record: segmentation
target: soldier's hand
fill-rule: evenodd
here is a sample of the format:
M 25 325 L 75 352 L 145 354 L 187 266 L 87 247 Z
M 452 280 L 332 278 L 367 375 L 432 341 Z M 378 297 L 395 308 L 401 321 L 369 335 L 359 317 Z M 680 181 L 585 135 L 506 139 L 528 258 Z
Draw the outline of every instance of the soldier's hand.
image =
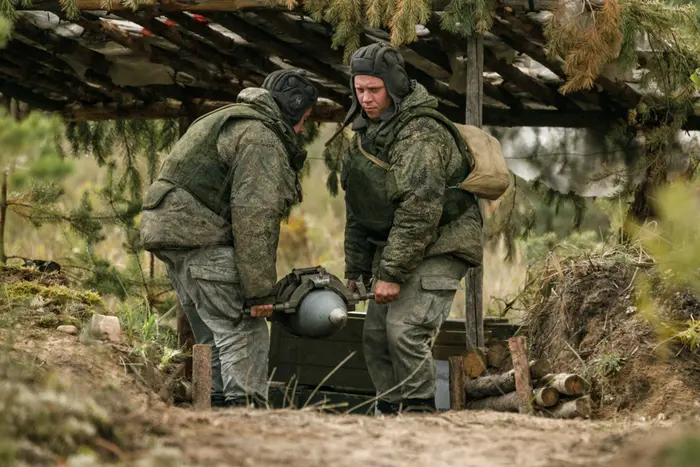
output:
M 349 279 L 347 282 L 347 287 L 350 293 L 356 293 L 358 292 L 357 281 L 352 279 Z
M 262 318 L 267 318 L 271 317 L 273 313 L 273 309 L 274 305 L 270 304 L 264 305 L 256 305 L 251 307 L 250 311 L 251 317 Z
M 374 301 L 378 304 L 384 304 L 392 302 L 398 299 L 400 291 L 400 285 L 395 283 L 386 282 L 379 279 L 376 283 L 374 291 Z

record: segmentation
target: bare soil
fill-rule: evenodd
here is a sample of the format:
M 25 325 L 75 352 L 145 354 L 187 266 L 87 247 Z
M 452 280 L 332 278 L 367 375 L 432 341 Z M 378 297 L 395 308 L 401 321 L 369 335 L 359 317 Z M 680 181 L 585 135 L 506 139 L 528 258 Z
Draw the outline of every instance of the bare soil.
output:
M 60 379 L 71 382 L 78 392 L 96 396 L 97 402 L 113 407 L 113 402 L 99 398 L 117 394 L 121 403 L 114 422 L 135 441 L 112 447 L 116 460 L 128 465 L 160 465 L 164 465 L 221 466 L 348 466 L 369 465 L 382 467 L 415 465 L 448 466 L 606 466 L 613 461 L 620 448 L 632 442 L 645 439 L 657 429 L 675 425 L 670 421 L 617 420 L 613 421 L 555 420 L 518 415 L 489 412 L 450 412 L 437 415 L 404 415 L 397 417 L 342 416 L 323 414 L 310 410 L 278 410 L 216 409 L 199 412 L 165 404 L 125 368 L 121 349 L 115 345 L 95 342 L 86 345 L 77 337 L 50 330 L 33 328 L 17 330 L 13 333 L 13 352 L 34 356 L 44 368 L 52 369 Z
M 700 353 L 690 351 L 674 342 L 660 343 L 659 329 L 652 326 L 649 320 L 637 307 L 637 279 L 653 272 L 636 266 L 630 259 L 620 255 L 560 261 L 554 257 L 537 273 L 539 278 L 533 286 L 529 299 L 528 324 L 533 357 L 548 359 L 555 371 L 578 373 L 588 380 L 595 405 L 595 418 L 606 419 L 623 416 L 651 419 L 680 416 L 700 407 Z M 654 293 L 660 320 L 667 324 L 680 324 L 700 314 L 700 302 L 686 292 L 656 289 Z
M 606 352 L 616 350 L 628 356 L 620 371 L 597 386 L 599 420 L 555 420 L 514 414 L 474 411 L 450 412 L 433 415 L 403 415 L 395 417 L 342 416 L 318 413 L 312 410 L 275 410 L 221 409 L 198 411 L 165 403 L 146 381 L 129 369 L 128 348 L 35 326 L 33 319 L 17 322 L 10 331 L 0 329 L 0 342 L 7 342 L 13 359 L 29 358 L 55 379 L 71 386 L 71 396 L 77 400 L 91 397 L 110 414 L 110 438 L 91 440 L 100 460 L 71 459 L 68 465 L 191 466 L 264 466 L 307 467 L 322 466 L 355 467 L 366 465 L 381 467 L 398 466 L 573 467 L 674 467 L 700 465 L 700 455 L 675 465 L 667 463 L 667 447 L 699 425 L 685 425 L 699 421 L 697 376 L 685 359 L 659 360 L 650 349 L 654 340 L 642 320 L 626 310 L 625 296 L 606 289 L 600 299 L 564 295 L 579 305 L 560 309 L 554 301 L 541 309 L 557 310 L 561 319 L 565 310 L 584 310 L 586 318 L 567 328 L 543 319 L 540 330 L 549 334 L 547 340 L 533 335 L 534 349 L 555 356 L 556 364 L 581 370 L 581 359 L 590 366 Z M 561 329 L 584 329 L 572 338 Z M 628 282 L 615 275 L 615 279 L 623 289 Z M 586 289 L 593 292 L 604 286 L 599 283 Z M 565 354 L 570 345 L 574 355 Z M 57 465 L 34 463 L 28 465 Z

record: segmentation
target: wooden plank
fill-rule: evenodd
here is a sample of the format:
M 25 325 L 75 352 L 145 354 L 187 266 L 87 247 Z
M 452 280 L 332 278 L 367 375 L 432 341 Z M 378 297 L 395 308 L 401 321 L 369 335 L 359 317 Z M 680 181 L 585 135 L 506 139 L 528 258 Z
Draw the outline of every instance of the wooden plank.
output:
M 482 127 L 483 97 L 483 37 L 477 35 L 467 39 L 467 50 L 466 95 L 465 124 Z M 465 278 L 465 324 L 467 336 L 466 348 L 484 346 L 483 309 L 482 291 L 483 287 L 483 265 L 476 268 L 470 268 Z
M 509 347 L 513 361 L 516 391 L 519 404 L 519 412 L 524 414 L 534 415 L 533 398 L 533 389 L 532 380 L 527 355 L 526 341 L 525 337 L 514 337 L 509 340 Z
M 331 371 L 333 367 L 288 364 L 284 363 L 278 363 L 274 364 L 270 362 L 270 372 L 274 371 L 274 381 L 283 382 L 293 382 L 298 381 L 298 384 L 312 386 L 318 385 Z M 323 384 L 328 387 L 355 392 L 374 393 L 376 390 L 366 369 L 362 370 L 356 369 L 346 369 L 341 367 Z
M 109 107 L 103 106 L 83 106 L 76 108 L 63 108 L 60 113 L 67 121 L 91 121 L 115 119 L 119 118 L 126 119 L 166 119 L 177 118 L 186 113 L 181 103 L 173 100 L 141 105 L 131 105 Z M 345 114 L 345 109 L 330 102 L 322 101 L 317 103 L 312 112 L 310 119 L 314 121 L 335 122 L 341 121 Z M 232 99 L 231 101 L 207 101 L 200 103 L 192 103 L 196 110 L 193 116 L 199 116 L 236 101 Z M 231 90 L 236 89 L 232 85 Z
M 450 409 L 453 410 L 464 410 L 466 401 L 464 387 L 466 376 L 463 357 L 459 356 L 455 356 L 448 359 L 449 367 L 449 379 Z

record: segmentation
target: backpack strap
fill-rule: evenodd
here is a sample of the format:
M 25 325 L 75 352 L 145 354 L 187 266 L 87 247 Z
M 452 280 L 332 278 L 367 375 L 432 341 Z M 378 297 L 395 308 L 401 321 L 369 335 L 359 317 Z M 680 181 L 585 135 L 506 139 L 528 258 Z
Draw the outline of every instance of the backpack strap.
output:
M 466 145 L 459 130 L 455 127 L 454 123 L 437 110 L 430 107 L 421 106 L 413 108 L 398 114 L 395 122 L 379 132 L 375 138 L 375 145 L 377 148 L 377 154 L 382 155 L 388 160 L 388 151 L 402 129 L 406 125 L 413 119 L 419 117 L 429 117 L 434 119 L 445 125 L 452 135 L 462 156 L 469 162 L 468 151 Z
M 357 147 L 361 154 L 371 162 L 384 169 L 388 171 L 391 167 L 390 164 L 381 160 L 373 155 L 369 153 L 362 147 L 361 139 L 358 133 L 356 140 L 357 140 Z

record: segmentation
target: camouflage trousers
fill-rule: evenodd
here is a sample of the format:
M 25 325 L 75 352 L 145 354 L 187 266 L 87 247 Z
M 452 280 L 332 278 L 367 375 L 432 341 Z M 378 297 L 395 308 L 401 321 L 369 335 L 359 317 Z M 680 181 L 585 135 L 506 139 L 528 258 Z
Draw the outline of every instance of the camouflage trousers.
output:
M 229 246 L 213 246 L 205 248 L 188 250 L 161 250 L 153 252 L 166 266 L 167 273 L 190 323 L 196 343 L 210 345 L 212 350 L 212 396 L 219 398 L 223 396 L 226 402 L 252 400 L 265 401 L 267 392 L 267 372 L 269 345 L 268 328 L 264 319 L 255 319 L 243 314 L 243 296 L 234 261 L 234 249 Z
M 385 393 L 380 399 L 392 404 L 398 404 L 403 401 L 431 399 L 435 397 L 436 379 L 435 362 L 432 357 L 432 345 L 441 325 L 448 317 L 456 291 L 461 288 L 460 281 L 467 272 L 467 264 L 453 256 L 441 255 L 423 260 L 406 282 L 402 284 L 398 300 L 385 305 L 379 305 L 372 301 L 368 307 L 363 334 L 363 349 L 369 373 L 378 395 Z

